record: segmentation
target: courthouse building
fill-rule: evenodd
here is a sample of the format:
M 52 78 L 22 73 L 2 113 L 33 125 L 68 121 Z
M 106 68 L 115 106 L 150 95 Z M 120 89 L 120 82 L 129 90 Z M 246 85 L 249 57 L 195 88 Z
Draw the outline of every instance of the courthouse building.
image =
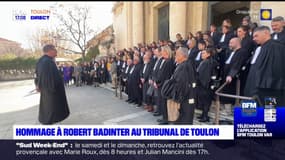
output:
M 205 1 L 189 2 L 164 1 L 134 2 L 124 2 L 120 1 L 115 3 L 113 7 L 113 23 L 115 38 L 115 46 L 117 50 L 134 46 L 142 42 L 149 43 L 153 41 L 164 40 L 170 39 L 170 40 L 175 41 L 175 37 L 176 33 L 181 33 L 183 37 L 186 37 L 187 33 L 191 31 L 194 35 L 198 31 L 204 31 L 208 29 L 210 24 L 213 23 L 220 26 L 224 18 L 230 18 L 234 27 L 238 26 L 244 16 L 249 15 L 251 16 L 252 22 L 256 22 L 259 24 L 270 25 L 270 20 L 261 20 L 260 17 L 261 9 L 271 9 L 272 17 L 285 15 L 285 2 L 275 2 L 271 1 L 265 2 L 242 2 L 238 1 L 228 2 L 217 1 L 209 2 Z

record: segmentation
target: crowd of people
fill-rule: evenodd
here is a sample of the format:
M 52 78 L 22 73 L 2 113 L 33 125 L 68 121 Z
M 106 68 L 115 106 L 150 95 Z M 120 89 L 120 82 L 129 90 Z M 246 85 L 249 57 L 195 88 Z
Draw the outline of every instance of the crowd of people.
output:
M 94 59 L 90 62 L 77 63 L 73 64 L 66 63 L 58 65 L 58 70 L 59 68 L 60 73 L 63 78 L 65 86 L 73 85 L 73 84 L 77 86 L 88 85 L 93 85 L 93 83 L 95 87 L 98 87 L 100 83 L 101 84 L 105 84 L 108 82 L 113 82 L 114 85 L 116 78 L 115 76 L 117 71 L 116 67 L 116 59 L 113 57 L 107 57 L 103 58 L 99 61 L 94 60 Z
M 169 40 L 162 40 L 148 44 L 142 43 L 135 47 L 118 51 L 116 57 L 111 57 L 106 64 L 105 59 L 95 63 L 95 61 L 75 66 L 73 72 L 75 73 L 76 85 L 81 85 L 81 82 L 88 84 L 95 82 L 95 86 L 99 83 L 113 82 L 113 87 L 116 87 L 117 79 L 122 87 L 122 91 L 128 95 L 127 102 L 134 104 L 138 107 L 143 106 L 147 111 L 152 112 L 154 116 L 158 116 L 162 115 L 162 119 L 158 119 L 159 124 L 193 124 L 194 110 L 197 108 L 202 110 L 201 116 L 197 117 L 200 122 L 209 122 L 208 112 L 215 97 L 215 91 L 222 83 L 227 82 L 223 92 L 230 94 L 236 94 L 236 81 L 240 80 L 240 95 L 251 97 L 257 96 L 258 105 L 264 105 L 263 99 L 268 96 L 276 97 L 278 105 L 285 106 L 285 74 L 282 66 L 285 61 L 285 25 L 284 18 L 280 16 L 273 18 L 271 22 L 272 34 L 269 26 L 260 26 L 256 23 L 251 22 L 250 17 L 247 16 L 242 19 L 240 26 L 233 28 L 230 19 L 225 19 L 220 28 L 213 24 L 209 25 L 209 31 L 199 31 L 195 34 L 189 33 L 185 40 L 180 33 L 176 34 L 177 41 L 173 42 Z M 233 106 L 236 99 L 221 97 L 222 108 L 228 115 L 232 115 Z M 63 67 L 63 75 L 71 75 L 70 72 L 66 72 Z

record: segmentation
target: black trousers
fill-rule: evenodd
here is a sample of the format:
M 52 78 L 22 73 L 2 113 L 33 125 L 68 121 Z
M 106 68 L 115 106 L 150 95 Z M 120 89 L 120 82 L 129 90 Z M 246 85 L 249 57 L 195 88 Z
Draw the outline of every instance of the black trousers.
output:
M 194 112 L 195 108 L 195 104 L 189 104 L 189 102 L 190 101 L 186 100 L 180 104 L 180 111 L 179 109 L 180 114 L 178 120 L 177 119 L 176 124 L 193 124 Z

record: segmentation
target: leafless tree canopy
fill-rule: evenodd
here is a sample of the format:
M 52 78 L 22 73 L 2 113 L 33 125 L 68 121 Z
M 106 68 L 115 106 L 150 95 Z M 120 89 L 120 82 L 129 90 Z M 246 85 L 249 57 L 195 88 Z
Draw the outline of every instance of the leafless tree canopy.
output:
M 62 14 L 58 13 L 56 13 L 56 15 L 59 20 L 61 24 L 58 29 L 59 29 L 61 37 L 64 37 L 60 40 L 70 41 L 80 49 L 82 56 L 83 60 L 84 59 L 86 52 L 87 48 L 89 47 L 87 43 L 88 39 L 88 37 L 90 37 L 94 31 L 89 27 L 88 23 L 90 11 L 90 8 L 86 7 L 80 7 L 76 6 L 71 9 L 67 10 L 63 10 L 67 13 Z

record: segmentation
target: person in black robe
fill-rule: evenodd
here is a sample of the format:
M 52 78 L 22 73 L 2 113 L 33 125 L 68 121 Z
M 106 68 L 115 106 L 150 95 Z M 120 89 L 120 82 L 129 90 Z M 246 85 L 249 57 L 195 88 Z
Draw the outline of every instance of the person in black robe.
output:
M 201 122 L 209 122 L 209 118 L 208 114 L 212 101 L 213 99 L 214 101 L 214 96 L 213 77 L 217 77 L 217 72 L 215 72 L 217 65 L 218 67 L 218 62 L 212 57 L 214 53 L 213 49 L 207 49 L 203 51 L 202 52 L 202 57 L 203 61 L 200 64 L 197 69 L 197 77 L 198 75 L 197 85 L 198 89 L 197 90 L 197 106 L 202 109 L 202 115 L 198 117 L 200 123 Z
M 199 42 L 198 40 L 198 47 L 199 51 L 196 55 L 194 59 L 194 62 L 193 63 L 195 68 L 197 68 L 202 60 L 201 57 L 202 51 L 206 49 L 206 42 L 204 40 L 200 40 Z
M 272 33 L 272 39 L 277 41 L 284 45 L 285 45 L 285 28 L 284 24 L 285 22 L 283 17 L 282 16 L 278 16 L 278 17 L 273 18 L 271 24 L 272 29 L 274 33 Z
M 230 41 L 229 46 L 231 50 L 231 52 L 225 62 L 222 80 L 223 82 L 227 81 L 228 85 L 223 89 L 223 92 L 229 94 L 236 95 L 237 74 L 241 71 L 241 67 L 245 64 L 248 58 L 247 56 L 248 52 L 243 48 L 241 48 L 241 40 L 238 38 L 232 38 Z M 228 115 L 232 114 L 232 106 L 235 102 L 235 99 L 226 97 L 221 97 L 221 103 L 226 105 L 225 106 L 226 112 Z M 240 84 L 243 88 L 244 84 L 244 83 Z
M 160 116 L 161 114 L 160 108 L 157 106 L 159 106 L 158 93 L 158 89 L 154 87 L 154 82 L 158 79 L 158 75 L 159 67 L 163 59 L 161 53 L 161 47 L 159 47 L 155 49 L 154 48 L 155 60 L 156 58 L 153 69 L 152 70 L 151 76 L 149 81 L 150 87 L 153 87 L 154 88 L 151 96 L 153 97 L 154 104 L 156 105 L 156 108 L 153 115 L 156 116 Z
M 126 66 L 124 71 L 122 75 L 123 83 L 124 81 L 123 85 L 125 85 L 125 89 L 124 89 L 126 94 L 128 95 L 128 99 L 125 101 L 131 103 L 132 100 L 131 99 L 129 95 L 128 79 L 129 74 L 131 69 L 132 69 L 133 65 L 133 63 L 132 59 L 128 58 L 130 59 L 127 59 L 127 66 Z
M 282 44 L 275 41 L 271 39 L 270 31 L 269 27 L 265 26 L 261 26 L 256 28 L 253 35 L 254 39 L 253 39 L 256 43 L 260 45 L 255 51 L 255 52 L 250 63 L 251 64 L 245 87 L 244 94 L 251 97 L 256 95 L 259 99 L 259 105 L 264 105 L 264 97 L 275 97 L 277 102 L 277 106 L 285 106 L 285 74 L 283 65 L 285 61 L 285 56 L 284 52 L 285 48 Z
M 142 65 L 140 63 L 140 57 L 138 56 L 134 56 L 133 64 L 134 64 L 131 69 L 128 76 L 128 83 L 127 81 L 128 89 L 128 94 L 130 101 L 130 103 L 133 103 L 137 105 L 137 107 L 140 107 L 142 104 L 142 85 L 140 79 L 140 74 L 142 67 Z
M 253 41 L 251 36 L 249 34 L 249 30 L 248 26 L 240 26 L 237 30 L 237 35 L 241 40 L 241 48 L 242 48 L 247 51 L 247 54 L 243 55 L 246 57 L 246 62 L 242 67 L 242 69 L 239 74 L 239 78 L 241 83 L 240 92 L 242 96 L 244 92 L 244 88 L 246 80 L 249 70 L 250 63 L 250 59 L 253 53 L 253 52 L 257 46 L 257 44 Z
M 120 68 L 120 72 L 119 70 L 120 74 L 120 77 L 121 81 L 120 86 L 121 84 L 121 90 L 122 92 L 126 92 L 126 81 L 125 83 L 126 77 L 127 77 L 125 72 L 126 72 L 127 65 L 127 61 L 126 60 L 122 60 L 122 64 Z
M 249 35 L 249 28 L 246 26 L 240 26 L 239 28 L 238 26 L 237 33 L 237 37 L 241 39 L 241 47 L 246 50 L 248 54 L 246 55 L 248 59 L 251 57 L 252 53 L 256 47 L 257 46 L 254 42 Z
M 94 83 L 94 87 L 98 87 L 100 82 L 100 68 L 98 63 L 96 62 L 94 63 L 93 74 L 92 75 Z
M 108 74 L 107 67 L 105 61 L 106 60 L 101 60 L 100 69 L 101 70 L 100 73 L 101 83 L 104 83 L 104 85 L 107 81 Z
M 223 26 L 222 27 L 222 34 L 219 42 L 217 46 L 217 50 L 218 54 L 217 59 L 220 64 L 221 70 L 223 70 L 224 65 L 227 55 L 229 48 L 229 42 L 234 36 L 234 34 L 231 30 L 230 32 L 230 27 L 226 25 L 225 25 Z
M 163 59 L 159 67 L 158 73 L 158 76 L 154 83 L 154 87 L 158 90 L 158 107 L 161 112 L 162 116 L 162 119 L 158 119 L 158 122 L 161 124 L 167 124 L 168 122 L 167 103 L 167 99 L 162 96 L 161 94 L 161 90 L 163 85 L 166 80 L 170 78 L 173 73 L 175 66 L 173 58 L 172 59 L 173 55 L 172 52 L 169 46 L 163 46 L 161 50 L 161 52 Z
M 195 39 L 191 39 L 189 40 L 188 41 L 188 49 L 189 47 L 188 54 L 188 59 L 194 61 L 195 58 L 199 52 L 199 49 L 197 48 L 196 41 Z
M 40 92 L 40 100 L 39 115 L 38 119 L 40 123 L 45 124 L 53 124 L 62 121 L 68 117 L 70 113 L 68 105 L 64 86 L 62 78 L 55 64 L 54 59 L 57 55 L 57 51 L 53 45 L 47 45 L 43 47 L 44 56 L 41 57 L 37 63 L 36 68 L 36 74 L 35 83 L 37 91 Z
M 147 95 L 147 91 L 150 85 L 149 83 L 149 79 L 152 71 L 153 65 L 151 62 L 152 54 L 150 50 L 147 50 L 145 55 L 144 56 L 144 64 L 143 68 L 141 72 L 141 82 L 143 86 L 143 100 L 144 110 L 145 108 L 148 112 L 152 112 L 154 110 L 152 104 L 152 97 Z
M 195 69 L 193 66 L 192 61 L 187 61 L 188 57 L 187 48 L 181 47 L 176 50 L 176 51 L 176 53 L 175 60 L 178 65 L 175 70 L 171 79 L 173 79 L 174 83 L 172 94 L 172 99 L 176 102 L 180 104 L 179 115 L 178 119 L 175 122 L 175 124 L 193 124 L 194 112 L 196 105 L 196 92 L 197 78 Z
M 212 37 L 214 44 L 215 48 L 218 44 L 220 39 L 221 34 L 217 31 L 217 28 L 215 24 L 211 24 L 210 27 L 210 36 Z

